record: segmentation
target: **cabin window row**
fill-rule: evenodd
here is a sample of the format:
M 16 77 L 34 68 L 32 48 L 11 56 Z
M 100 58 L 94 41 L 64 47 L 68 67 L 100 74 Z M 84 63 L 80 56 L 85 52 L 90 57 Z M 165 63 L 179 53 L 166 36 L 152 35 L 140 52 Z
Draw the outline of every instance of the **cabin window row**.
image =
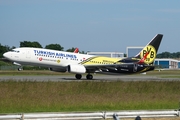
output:
M 114 64 L 112 63 L 100 62 L 96 61 L 89 61 L 93 63 L 104 64 Z
M 64 59 L 64 57 L 54 56 L 45 55 L 39 54 L 35 54 L 35 56 L 41 56 L 46 57 L 55 58 Z M 78 61 L 78 59 L 69 58 L 72 60 Z M 82 59 L 79 61 L 84 61 Z M 66 57 L 66 59 L 70 59 L 68 58 Z

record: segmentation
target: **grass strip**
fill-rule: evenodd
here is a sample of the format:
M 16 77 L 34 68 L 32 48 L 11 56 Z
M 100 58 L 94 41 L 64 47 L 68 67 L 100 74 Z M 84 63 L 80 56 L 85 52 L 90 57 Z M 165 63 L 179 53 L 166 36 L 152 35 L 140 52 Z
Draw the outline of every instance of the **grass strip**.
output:
M 133 81 L 125 82 L 121 81 L 107 82 L 103 81 L 101 82 L 89 81 L 77 82 L 79 81 L 69 82 L 50 82 L 22 81 L 2 81 L 0 84 L 0 113 L 10 113 L 33 112 L 61 112 L 68 111 L 66 112 L 75 111 L 93 111 L 124 110 L 133 110 L 148 109 L 146 110 L 155 109 L 174 109 L 179 107 L 180 97 L 180 81 Z

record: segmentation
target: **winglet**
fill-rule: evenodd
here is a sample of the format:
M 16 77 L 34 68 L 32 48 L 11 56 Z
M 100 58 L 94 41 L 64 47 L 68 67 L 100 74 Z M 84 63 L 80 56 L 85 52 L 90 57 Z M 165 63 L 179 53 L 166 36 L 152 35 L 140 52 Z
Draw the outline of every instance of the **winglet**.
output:
M 77 47 L 74 51 L 74 53 L 78 53 L 79 51 L 79 49 Z

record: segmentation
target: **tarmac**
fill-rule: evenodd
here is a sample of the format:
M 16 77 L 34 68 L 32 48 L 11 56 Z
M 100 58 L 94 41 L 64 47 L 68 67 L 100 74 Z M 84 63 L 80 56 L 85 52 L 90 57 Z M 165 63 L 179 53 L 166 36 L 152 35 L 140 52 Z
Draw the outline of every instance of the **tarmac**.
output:
M 0 81 L 6 81 L 10 80 L 17 81 L 35 81 L 39 82 L 46 81 L 68 81 L 66 82 L 75 81 L 180 81 L 180 79 L 179 78 L 175 78 L 163 77 L 163 78 L 159 76 L 149 75 L 144 74 L 136 75 L 98 75 L 94 74 L 92 80 L 87 80 L 85 75 L 79 80 L 76 79 L 74 75 L 27 75 L 1 75 L 0 77 Z

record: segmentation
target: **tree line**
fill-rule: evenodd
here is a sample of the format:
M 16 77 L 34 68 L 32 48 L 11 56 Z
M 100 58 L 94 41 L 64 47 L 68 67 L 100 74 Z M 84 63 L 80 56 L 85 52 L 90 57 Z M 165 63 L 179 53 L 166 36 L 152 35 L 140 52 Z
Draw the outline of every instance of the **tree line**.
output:
M 60 44 L 49 44 L 44 47 L 46 49 L 48 49 L 63 51 L 72 52 L 77 48 L 73 47 L 66 50 L 64 50 L 64 46 L 63 48 Z M 168 52 L 163 52 L 156 55 L 158 56 L 155 58 L 173 58 L 177 59 L 175 58 L 180 58 L 180 52 L 176 52 L 172 53 Z M 33 41 L 35 42 L 27 41 L 23 41 L 21 42 L 20 43 L 20 47 L 29 47 L 40 48 L 44 48 L 42 46 L 39 42 Z M 9 47 L 8 45 L 3 46 L 0 42 L 0 58 L 4 57 L 3 56 L 3 52 L 4 53 L 13 49 L 17 47 L 11 46 L 13 47 Z M 79 51 L 80 53 L 85 54 L 85 52 L 83 51 Z M 124 56 L 126 56 L 125 54 Z
M 167 52 L 164 52 L 157 54 L 157 58 L 173 58 L 177 59 L 178 58 L 179 60 L 180 56 L 180 52 L 172 52 L 174 53 Z

